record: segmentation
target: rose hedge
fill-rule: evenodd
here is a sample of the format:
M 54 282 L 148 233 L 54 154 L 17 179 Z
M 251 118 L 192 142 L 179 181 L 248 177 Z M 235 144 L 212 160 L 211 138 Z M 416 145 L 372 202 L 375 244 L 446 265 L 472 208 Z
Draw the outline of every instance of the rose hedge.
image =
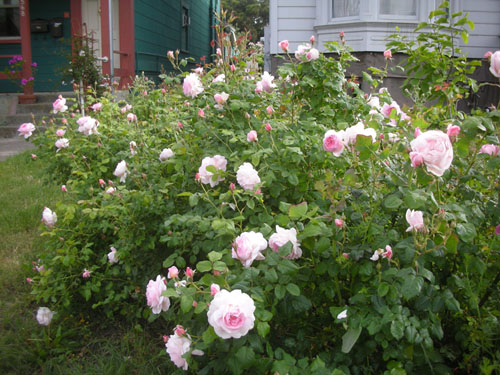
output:
M 85 116 L 74 106 L 51 123 L 46 132 L 35 134 L 39 157 L 51 160 L 50 174 L 64 185 L 62 201 L 44 213 L 46 249 L 39 262 L 44 268 L 33 277 L 33 292 L 39 301 L 57 312 L 53 325 L 66 314 L 73 313 L 154 320 L 163 316 L 165 332 L 175 331 L 167 340 L 167 351 L 176 367 L 202 374 L 215 373 L 403 374 L 468 372 L 488 368 L 498 360 L 498 292 L 500 240 L 494 228 L 500 223 L 498 170 L 500 163 L 498 152 L 485 152 L 498 146 L 500 111 L 449 118 L 445 107 L 421 114 L 397 105 L 384 88 L 366 97 L 355 81 L 344 79 L 345 66 L 354 59 L 343 44 L 331 43 L 336 58 L 315 54 L 311 45 L 299 48 L 299 60 L 280 67 L 276 78 L 256 70 L 255 59 L 223 58 L 218 65 L 168 78 L 157 88 L 144 77 L 137 77 L 126 102 L 113 102 L 111 95 L 87 103 Z

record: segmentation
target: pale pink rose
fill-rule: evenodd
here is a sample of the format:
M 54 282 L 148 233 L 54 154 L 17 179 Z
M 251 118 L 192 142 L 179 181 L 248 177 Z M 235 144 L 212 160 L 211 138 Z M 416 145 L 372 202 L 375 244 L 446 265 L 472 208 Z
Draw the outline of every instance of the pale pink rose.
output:
M 335 219 L 334 221 L 336 226 L 339 228 L 342 228 L 344 225 L 344 221 L 341 219 Z
M 170 157 L 174 156 L 174 152 L 169 148 L 164 148 L 160 154 L 159 159 L 161 161 L 165 161 L 169 159 Z
M 460 126 L 456 125 L 449 124 L 447 128 L 447 134 L 451 139 L 451 137 L 455 137 L 459 134 L 461 129 Z
M 295 259 L 300 258 L 302 254 L 302 250 L 299 246 L 300 244 L 297 239 L 297 233 L 295 228 L 287 229 L 282 228 L 276 224 L 276 231 L 269 239 L 269 247 L 277 253 L 281 247 L 285 245 L 289 242 L 292 244 L 292 249 L 291 253 L 284 258 L 291 259 Z
M 310 38 L 310 43 L 313 44 L 315 43 L 315 37 L 313 34 Z
M 146 293 L 147 305 L 151 307 L 153 314 L 158 314 L 162 311 L 167 311 L 170 306 L 170 301 L 168 297 L 162 296 L 162 294 L 167 288 L 165 283 L 165 279 L 158 274 L 156 281 L 150 280 L 147 286 Z
M 120 182 L 125 182 L 128 173 L 127 164 L 123 159 L 122 161 L 118 163 L 113 173 L 116 177 L 120 177 Z
M 229 184 L 229 189 L 230 191 L 234 191 L 236 188 L 235 184 L 232 182 Z
M 124 114 L 132 109 L 132 105 L 128 104 L 125 105 L 125 106 L 120 109 L 121 113 Z
M 338 132 L 334 130 L 328 130 L 325 134 L 323 140 L 323 147 L 325 151 L 333 153 L 336 157 L 340 156 L 344 149 L 344 142 L 343 144 L 344 133 L 342 130 Z
M 55 313 L 48 308 L 46 307 L 40 307 L 37 312 L 36 318 L 39 324 L 41 325 L 48 326 L 50 323 Z
M 491 55 L 492 57 L 493 52 L 491 51 L 487 51 L 483 56 L 483 58 L 488 59 L 490 59 Z
M 225 82 L 225 74 L 221 74 L 217 76 L 212 80 L 212 83 L 218 83 L 223 82 L 221 83 Z
M 37 155 L 35 154 L 31 154 L 31 158 L 34 159 L 38 158 L 37 157 Z
M 266 109 L 266 111 L 270 117 L 272 115 L 274 111 L 273 107 L 269 105 Z
M 202 160 L 202 164 L 199 168 L 199 178 L 203 184 L 208 184 L 212 187 L 216 186 L 219 182 L 224 180 L 224 178 L 220 176 L 214 180 L 213 178 L 214 174 L 206 169 L 210 165 L 214 166 L 217 170 L 226 171 L 227 161 L 224 156 L 216 155 L 213 157 L 206 157 Z
M 67 188 L 66 185 L 62 185 L 61 187 L 61 191 L 66 192 L 67 192 Z
M 175 266 L 171 266 L 173 267 L 168 268 L 168 273 L 167 278 L 169 279 L 173 278 L 177 278 L 179 274 L 179 271 L 177 267 Z
M 53 227 L 57 221 L 57 214 L 47 207 L 45 207 L 42 213 L 42 222 L 48 227 Z
M 103 104 L 99 102 L 98 103 L 94 103 L 91 107 L 93 111 L 101 111 L 103 106 Z
M 305 57 L 308 51 L 309 51 L 311 47 L 312 46 L 308 43 L 300 45 L 299 45 L 296 51 L 295 52 L 295 56 L 298 60 L 302 60 L 302 61 L 306 60 L 306 57 Z
M 217 48 L 216 51 L 217 56 L 222 56 L 222 53 L 221 48 Z
M 217 104 L 213 106 L 218 109 L 223 109 L 223 105 L 225 104 L 229 97 L 229 94 L 222 92 L 222 93 L 214 95 L 214 99 L 216 102 Z
M 230 292 L 226 290 L 222 290 L 216 294 L 210 305 L 207 315 L 209 324 L 213 327 L 216 334 L 223 339 L 235 338 L 239 338 L 247 334 L 249 330 L 254 327 L 255 315 L 254 317 L 255 306 L 251 297 L 239 290 L 234 290 Z
M 56 148 L 57 146 L 57 151 L 62 150 L 60 149 L 65 148 L 69 147 L 69 140 L 65 138 L 59 138 L 55 143 Z
M 259 177 L 257 172 L 249 162 L 245 162 L 238 168 L 236 176 L 237 182 L 246 190 L 253 190 L 255 185 L 259 184 L 261 181 Z
M 388 259 L 388 260 L 392 260 L 391 259 L 393 255 L 393 252 L 391 246 L 387 245 L 385 248 L 385 252 L 382 252 L 381 256 Z
M 271 123 L 266 123 L 265 127 L 266 131 L 270 132 L 272 129 L 271 125 L 269 124 Z
M 198 117 L 203 118 L 205 118 L 205 114 L 203 109 L 199 109 L 198 113 Z
M 233 73 L 236 69 L 236 66 L 233 64 L 232 65 L 231 63 L 230 68 Z
M 344 140 L 344 144 L 347 148 L 355 144 L 358 135 L 366 136 L 372 138 L 372 142 L 375 142 L 377 137 L 375 129 L 371 128 L 365 128 L 363 123 L 360 122 L 355 125 L 344 130 L 343 136 Z
M 82 277 L 85 278 L 89 278 L 90 276 L 90 271 L 85 268 L 83 274 L 82 272 Z
M 185 329 L 179 330 L 178 325 L 174 330 L 174 334 L 168 337 L 164 337 L 164 342 L 166 342 L 166 351 L 169 355 L 172 362 L 178 367 L 184 370 L 188 370 L 188 364 L 186 360 L 183 356 L 190 351 L 192 342 L 190 335 L 186 333 Z M 197 355 L 199 356 L 205 354 L 200 350 L 193 350 L 190 355 Z
M 167 57 L 169 60 L 173 60 L 174 58 L 174 52 L 171 50 L 170 49 L 167 53 Z
M 257 141 L 258 137 L 257 132 L 255 130 L 251 130 L 247 135 L 247 140 L 248 142 L 252 142 Z
M 289 44 L 288 40 L 284 40 L 280 42 L 279 41 L 279 46 L 284 52 L 288 52 Z
M 349 257 L 349 254 L 344 252 L 343 254 L 342 252 L 342 256 L 346 259 L 350 258 Z
M 255 93 L 259 94 L 263 92 L 263 89 L 262 82 L 258 81 L 256 84 Z
M 422 134 L 421 130 L 419 129 L 421 128 L 416 127 L 418 128 L 415 128 L 414 134 L 414 138 L 416 138 Z
M 110 247 L 110 249 L 111 251 L 107 254 L 108 260 L 110 264 L 117 263 L 118 261 L 118 256 L 116 248 L 112 247 Z
M 406 213 L 406 219 L 409 225 L 411 225 L 407 228 L 406 232 L 413 231 L 413 230 L 418 231 L 420 231 L 424 229 L 423 213 L 422 211 L 417 211 L 408 209 Z
M 35 126 L 31 123 L 24 123 L 18 128 L 19 136 L 23 135 L 25 139 L 29 138 L 32 134 L 32 133 L 35 129 Z
M 106 195 L 107 194 L 111 194 L 110 195 L 115 193 L 116 192 L 116 188 L 112 187 L 109 187 L 109 188 L 105 190 Z
M 79 125 L 78 131 L 86 135 L 98 134 L 97 127 L 99 126 L 99 122 L 95 119 L 92 118 L 88 116 L 83 116 L 85 117 L 82 117 L 77 120 L 77 124 Z
M 274 78 L 275 77 L 271 75 L 266 71 L 262 74 L 261 78 L 260 83 L 262 90 L 271 93 L 276 86 L 277 85 L 273 83 Z
M 450 167 L 453 159 L 453 148 L 448 135 L 438 130 L 431 130 L 421 134 L 419 137 L 414 139 L 410 144 L 412 151 L 413 152 L 421 155 L 428 171 L 437 176 L 442 176 L 446 170 Z
M 214 296 L 219 292 L 220 292 L 220 286 L 218 284 L 212 283 L 210 287 L 211 293 L 212 298 Z
M 186 76 L 183 82 L 183 91 L 184 95 L 194 98 L 196 97 L 204 91 L 201 81 L 198 74 L 195 73 L 191 73 L 187 76 Z
M 63 124 L 67 124 L 68 120 L 66 118 L 62 118 L 61 121 Z
M 490 66 L 489 71 L 490 69 L 491 74 L 498 78 L 500 78 L 500 51 L 497 51 L 491 55 L 490 60 Z
M 385 50 L 383 54 L 385 59 L 391 59 L 392 57 L 392 53 L 390 49 L 386 50 Z
M 202 67 L 198 67 L 194 69 L 194 72 L 199 75 L 201 76 L 202 74 L 203 76 L 204 70 Z
M 491 156 L 496 156 L 498 155 L 500 151 L 500 147 L 496 145 L 490 144 L 484 144 L 480 149 L 479 153 L 485 153 L 490 155 Z
M 315 60 L 319 58 L 319 52 L 316 48 L 312 48 L 306 53 L 306 57 L 308 61 L 310 61 Z
M 59 112 L 64 112 L 69 108 L 64 104 L 66 103 L 66 99 L 64 99 L 60 94 L 58 98 L 53 103 L 53 113 L 55 114 Z
M 130 122 L 135 122 L 137 121 L 137 117 L 136 115 L 132 113 L 128 113 L 127 116 L 127 120 Z
M 238 236 L 235 240 L 233 244 L 232 251 L 232 258 L 240 260 L 243 266 L 247 268 L 251 266 L 252 262 L 255 260 L 262 260 L 266 258 L 260 252 L 265 250 L 268 246 L 267 242 L 261 233 L 257 232 L 249 231 L 251 232 L 245 232 Z
M 56 131 L 56 135 L 59 137 L 63 137 L 64 136 L 66 131 L 63 129 L 59 129 Z
M 194 274 L 194 271 L 189 267 L 187 267 L 185 271 L 186 276 L 189 278 L 193 278 Z
M 131 141 L 129 144 L 129 148 L 132 156 L 136 155 L 137 153 L 137 145 L 135 141 Z
M 27 279 L 26 277 L 26 282 L 31 283 L 33 282 L 33 279 L 28 277 Z
M 424 159 L 423 155 L 417 152 L 410 152 L 410 159 L 412 167 L 417 167 L 423 164 L 424 163 Z

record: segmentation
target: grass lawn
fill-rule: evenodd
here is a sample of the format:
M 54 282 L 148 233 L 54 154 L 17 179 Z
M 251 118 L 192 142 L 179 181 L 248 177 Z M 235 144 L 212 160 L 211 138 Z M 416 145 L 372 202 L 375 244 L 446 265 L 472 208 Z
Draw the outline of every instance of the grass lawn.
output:
M 36 260 L 42 250 L 42 240 L 39 236 L 41 214 L 44 206 L 55 207 L 57 201 L 64 197 L 60 187 L 50 183 L 49 179 L 43 176 L 44 164 L 39 160 L 31 160 L 31 151 L 9 158 L 0 164 L 0 374 L 169 374 L 170 361 L 162 346 L 161 335 L 166 333 L 143 331 L 141 327 L 110 322 L 106 324 L 78 319 L 67 324 L 68 328 L 60 342 L 54 342 L 54 332 L 49 333 L 50 328 L 39 326 L 35 318 L 38 306 L 30 292 L 30 287 L 26 279 L 31 273 L 31 262 Z

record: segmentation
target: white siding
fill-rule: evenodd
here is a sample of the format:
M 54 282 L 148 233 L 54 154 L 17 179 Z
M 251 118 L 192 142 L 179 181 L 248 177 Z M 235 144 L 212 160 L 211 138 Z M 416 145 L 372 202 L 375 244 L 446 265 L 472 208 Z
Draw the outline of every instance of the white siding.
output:
M 308 41 L 310 37 L 314 34 L 314 26 L 316 18 L 316 0 L 270 0 L 271 51 L 272 55 L 281 52 L 278 47 L 279 41 L 286 39 L 290 44 L 289 51 L 295 51 L 298 45 Z
M 500 50 L 500 0 L 460 0 L 460 9 L 464 12 L 469 12 L 469 17 L 475 24 L 475 29 L 470 32 L 469 43 L 466 45 L 461 42 L 460 46 L 469 57 L 482 58 L 485 52 L 490 51 Z

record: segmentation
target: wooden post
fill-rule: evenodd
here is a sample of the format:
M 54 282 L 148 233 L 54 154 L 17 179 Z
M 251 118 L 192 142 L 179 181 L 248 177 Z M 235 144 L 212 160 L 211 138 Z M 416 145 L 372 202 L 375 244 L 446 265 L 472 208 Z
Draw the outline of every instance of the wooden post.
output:
M 21 43 L 21 52 L 24 62 L 22 74 L 22 78 L 29 79 L 32 75 L 31 37 L 29 7 L 29 0 L 19 0 L 20 25 Z M 19 103 L 35 103 L 36 99 L 34 92 L 33 85 L 24 85 L 24 94 L 19 97 Z

